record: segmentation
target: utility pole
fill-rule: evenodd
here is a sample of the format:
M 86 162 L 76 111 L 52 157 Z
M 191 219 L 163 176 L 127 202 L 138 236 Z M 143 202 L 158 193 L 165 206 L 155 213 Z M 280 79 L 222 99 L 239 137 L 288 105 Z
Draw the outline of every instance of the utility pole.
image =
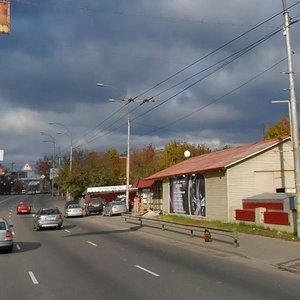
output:
M 297 215 L 297 236 L 300 237 L 300 176 L 299 153 L 299 139 L 298 126 L 297 109 L 297 105 L 295 87 L 294 73 L 293 66 L 293 52 L 291 48 L 290 28 L 291 22 L 287 9 L 286 0 L 282 0 L 283 7 L 284 25 L 284 29 L 283 33 L 285 37 L 286 44 L 287 58 L 288 67 L 289 89 L 290 99 L 289 99 L 291 118 L 291 122 L 292 126 L 291 131 L 293 147 L 294 168 L 295 178 L 296 197 Z
M 128 109 L 127 129 L 127 149 L 126 168 L 126 205 L 129 212 L 130 204 L 130 192 L 129 188 L 130 180 L 130 143 L 130 114 Z

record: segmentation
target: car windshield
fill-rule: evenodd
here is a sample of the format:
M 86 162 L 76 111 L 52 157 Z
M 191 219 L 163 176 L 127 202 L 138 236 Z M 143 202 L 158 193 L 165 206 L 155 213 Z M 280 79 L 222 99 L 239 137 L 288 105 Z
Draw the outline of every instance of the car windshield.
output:
M 123 200 L 117 200 L 119 201 L 115 201 L 114 200 L 113 205 L 124 205 L 125 204 Z
M 60 213 L 58 209 L 44 209 L 40 211 L 40 215 L 49 215 L 58 214 Z
M 100 204 L 104 203 L 104 200 L 102 199 L 93 199 L 89 202 L 92 204 Z
M 80 205 L 76 204 L 72 204 L 68 206 L 69 209 L 76 208 L 81 208 Z

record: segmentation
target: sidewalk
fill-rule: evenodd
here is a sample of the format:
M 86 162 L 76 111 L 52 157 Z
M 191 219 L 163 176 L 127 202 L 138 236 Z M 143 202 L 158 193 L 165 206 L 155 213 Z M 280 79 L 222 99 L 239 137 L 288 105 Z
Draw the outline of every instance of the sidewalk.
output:
M 281 239 L 271 238 L 261 236 L 245 234 L 239 234 L 240 246 L 241 247 L 237 250 L 242 253 L 248 257 L 257 261 L 262 262 L 296 273 L 300 274 L 300 243 L 298 242 L 286 241 Z
M 142 232 L 146 232 L 161 238 L 169 239 L 174 242 L 185 243 L 192 245 L 192 246 L 203 247 L 209 250 L 218 251 L 225 255 L 235 255 L 241 257 L 247 258 L 254 261 L 266 264 L 295 273 L 300 275 L 300 243 L 273 238 L 263 237 L 264 236 L 238 233 L 239 242 L 239 247 L 236 248 L 232 240 L 220 239 L 216 236 L 212 236 L 212 242 L 205 242 L 202 236 L 198 234 L 191 238 L 188 232 L 177 232 L 170 230 L 163 230 L 149 226 L 139 226 L 138 222 L 134 223 L 126 222 L 120 217 L 105 218 L 105 220 L 110 223 Z M 61 200 L 56 200 L 56 205 L 63 210 L 64 204 L 65 202 Z M 99 221 L 104 219 L 100 216 L 99 216 Z

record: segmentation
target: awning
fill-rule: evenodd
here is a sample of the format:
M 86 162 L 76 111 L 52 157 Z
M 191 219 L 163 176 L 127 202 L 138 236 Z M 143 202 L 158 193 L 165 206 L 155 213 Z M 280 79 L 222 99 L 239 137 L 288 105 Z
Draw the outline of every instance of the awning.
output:
M 133 187 L 140 189 L 150 188 L 154 185 L 155 181 L 156 180 L 147 180 L 141 179 L 137 181 L 132 184 L 132 188 Z

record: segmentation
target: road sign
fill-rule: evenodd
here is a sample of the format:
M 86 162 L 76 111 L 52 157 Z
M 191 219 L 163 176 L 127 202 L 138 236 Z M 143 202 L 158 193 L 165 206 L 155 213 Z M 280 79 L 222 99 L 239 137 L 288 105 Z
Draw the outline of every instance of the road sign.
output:
M 28 171 L 32 171 L 32 169 L 29 163 L 30 162 L 26 162 L 23 168 L 22 167 L 22 171 L 26 171 L 24 172 Z

